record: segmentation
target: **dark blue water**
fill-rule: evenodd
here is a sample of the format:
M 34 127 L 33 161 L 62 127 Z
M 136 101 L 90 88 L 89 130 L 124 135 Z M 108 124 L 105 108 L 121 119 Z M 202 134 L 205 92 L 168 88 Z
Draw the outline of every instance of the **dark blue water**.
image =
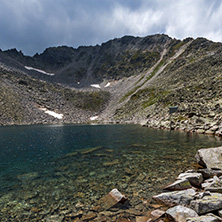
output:
M 150 194 L 163 185 L 159 178 L 170 181 L 175 175 L 184 170 L 191 167 L 194 162 L 194 156 L 197 150 L 201 148 L 220 146 L 222 143 L 220 139 L 215 137 L 171 131 L 156 130 L 142 127 L 137 125 L 36 125 L 34 126 L 20 126 L 0 127 L 0 206 L 5 204 L 5 198 L 9 203 L 11 200 L 28 204 L 31 206 L 41 205 L 42 199 L 49 204 L 56 201 L 62 206 L 73 200 L 72 204 L 77 203 L 73 199 L 73 195 L 77 195 L 81 199 L 92 201 L 93 198 L 98 197 L 106 193 L 115 187 L 122 189 L 131 196 L 135 189 L 142 189 L 146 185 Z M 13 213 L 18 214 L 18 209 L 11 207 L 10 210 L 14 209 Z M 27 191 L 31 196 L 27 197 L 23 197 Z M 141 191 L 141 197 L 148 194 Z M 66 202 L 61 202 L 61 200 L 66 199 Z M 41 210 L 43 210 L 45 205 L 42 205 Z M 20 215 L 22 210 L 19 208 Z

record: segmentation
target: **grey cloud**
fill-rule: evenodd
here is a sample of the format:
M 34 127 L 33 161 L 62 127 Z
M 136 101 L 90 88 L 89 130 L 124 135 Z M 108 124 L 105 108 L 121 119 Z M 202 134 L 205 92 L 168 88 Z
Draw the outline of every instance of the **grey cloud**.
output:
M 3 31 L 0 36 L 0 48 L 5 49 L 15 47 L 27 54 L 33 54 L 36 52 L 41 52 L 47 47 L 61 45 L 67 45 L 75 47 L 82 45 L 92 45 L 99 44 L 115 37 L 120 37 L 127 34 L 138 36 L 143 36 L 158 33 L 165 33 L 176 38 L 194 37 L 201 36 L 209 38 L 216 41 L 222 41 L 222 28 L 221 24 L 222 18 L 222 2 L 219 0 L 182 0 L 178 1 L 170 0 L 141 0 L 137 1 L 133 0 L 80 0 L 9 0 L 0 0 L 1 5 L 0 12 L 0 27 Z

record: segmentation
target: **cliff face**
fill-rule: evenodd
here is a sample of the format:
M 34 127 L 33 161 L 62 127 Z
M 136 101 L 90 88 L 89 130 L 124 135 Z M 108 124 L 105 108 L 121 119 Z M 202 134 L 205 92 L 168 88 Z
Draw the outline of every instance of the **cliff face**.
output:
M 167 128 L 180 128 L 191 131 L 208 132 L 217 132 L 222 126 L 220 126 L 222 106 L 222 43 L 215 43 L 203 38 L 193 39 L 189 38 L 182 41 L 173 39 L 165 35 L 156 35 L 143 38 L 128 36 L 118 39 L 111 40 L 99 46 L 80 47 L 76 49 L 64 46 L 46 49 L 42 54 L 31 57 L 26 56 L 16 50 L 11 50 L 0 52 L 0 83 L 1 97 L 0 124 L 15 123 L 26 123 L 45 122 L 46 114 L 40 118 L 43 112 L 38 110 L 40 106 L 65 114 L 62 122 L 87 122 L 91 116 L 98 116 L 96 120 L 104 122 L 127 122 L 138 123 L 142 122 L 149 126 Z M 170 116 L 169 111 L 169 106 L 178 106 L 178 111 Z M 47 122 L 57 122 L 53 117 L 47 117 Z M 34 115 L 33 119 L 24 120 L 29 116 Z

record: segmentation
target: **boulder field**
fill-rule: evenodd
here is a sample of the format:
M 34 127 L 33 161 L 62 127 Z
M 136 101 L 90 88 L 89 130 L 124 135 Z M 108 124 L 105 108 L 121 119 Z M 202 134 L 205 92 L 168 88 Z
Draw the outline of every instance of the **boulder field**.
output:
M 217 222 L 222 221 L 222 152 L 222 147 L 215 147 L 217 148 L 200 149 L 195 156 L 196 160 L 199 165 L 199 169 L 195 170 L 189 170 L 185 173 L 181 173 L 173 183 L 168 185 L 164 188 L 165 192 L 157 195 L 153 196 L 153 200 L 164 205 L 167 209 L 161 216 L 154 218 L 147 218 L 146 222 L 147 221 L 163 221 L 186 222 Z

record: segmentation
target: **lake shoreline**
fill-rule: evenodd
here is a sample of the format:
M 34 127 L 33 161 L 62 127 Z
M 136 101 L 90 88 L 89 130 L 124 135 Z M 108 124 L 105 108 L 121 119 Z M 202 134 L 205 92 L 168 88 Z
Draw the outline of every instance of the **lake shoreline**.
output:
M 196 125 L 179 126 L 174 123 L 172 125 L 168 120 L 166 121 L 157 123 L 157 121 L 150 120 L 144 121 L 96 121 L 92 121 L 72 122 L 67 122 L 59 121 L 55 120 L 57 121 L 41 122 L 37 123 L 35 122 L 29 123 L 25 123 L 17 124 L 19 123 L 5 124 L 0 124 L 0 126 L 22 126 L 43 125 L 73 125 L 141 125 L 142 127 L 146 127 L 154 129 L 164 130 L 171 131 L 179 131 L 189 133 L 203 134 L 209 136 L 211 136 L 222 137 L 222 124 L 214 124 L 210 127 L 207 128 L 209 129 L 204 130 L 204 125 L 198 125 L 198 127 L 194 126 Z

